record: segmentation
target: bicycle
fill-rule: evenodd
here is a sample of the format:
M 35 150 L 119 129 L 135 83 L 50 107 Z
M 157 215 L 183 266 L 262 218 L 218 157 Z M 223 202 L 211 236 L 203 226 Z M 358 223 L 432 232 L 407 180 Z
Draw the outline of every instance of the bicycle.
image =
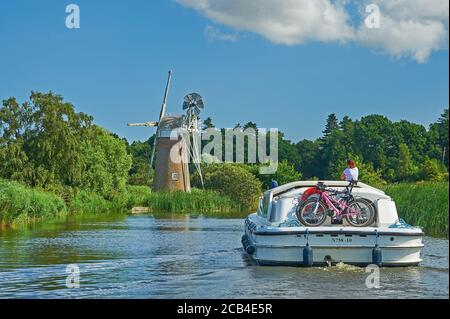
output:
M 345 218 L 348 223 L 352 226 L 359 227 L 364 227 L 373 223 L 375 219 L 376 213 L 373 203 L 369 200 L 362 198 L 355 198 L 352 194 L 353 187 L 357 185 L 357 181 L 351 181 L 344 191 L 338 191 L 327 187 L 324 183 L 320 182 L 316 185 L 316 195 L 310 197 L 305 201 L 299 204 L 296 210 L 296 214 L 299 221 L 306 226 L 315 227 L 322 225 L 328 216 L 337 220 L 341 221 Z

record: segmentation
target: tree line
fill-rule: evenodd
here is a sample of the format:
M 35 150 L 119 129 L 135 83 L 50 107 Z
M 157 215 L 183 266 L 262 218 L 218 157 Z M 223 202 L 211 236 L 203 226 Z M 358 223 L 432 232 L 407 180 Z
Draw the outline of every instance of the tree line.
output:
M 300 179 L 338 179 L 346 164 L 346 158 L 355 160 L 360 170 L 360 179 L 379 186 L 389 183 L 400 182 L 412 182 L 424 180 L 439 181 L 448 179 L 449 155 L 448 126 L 449 116 L 448 109 L 445 109 L 440 117 L 427 128 L 422 125 L 403 120 L 394 122 L 381 115 L 370 115 L 354 120 L 345 115 L 340 121 L 335 114 L 330 114 L 327 119 L 322 136 L 314 140 L 303 139 L 296 143 L 286 139 L 284 133 L 280 131 L 278 140 L 279 166 L 278 172 L 273 176 L 259 176 L 254 165 L 247 165 L 248 169 L 263 182 L 263 186 L 268 186 L 271 179 L 276 179 L 281 183 Z M 143 181 L 148 164 L 145 159 L 150 152 L 154 136 L 147 141 L 143 142 L 134 142 L 129 146 L 130 152 L 139 160 L 134 161 L 131 176 L 134 181 Z M 249 122 L 243 125 L 239 123 L 234 126 L 243 130 L 250 127 L 257 130 L 258 126 L 253 122 Z M 203 121 L 203 129 L 214 127 L 213 120 L 209 117 Z
M 21 104 L 14 98 L 4 100 L 0 109 L 0 178 L 15 180 L 28 185 L 64 193 L 73 189 L 88 189 L 109 198 L 124 188 L 126 184 L 151 185 L 153 172 L 148 167 L 155 134 L 145 141 L 136 141 L 132 143 L 94 124 L 92 116 L 74 111 L 74 106 L 57 94 L 32 92 L 29 100 Z M 275 175 L 258 175 L 258 164 L 240 166 L 252 173 L 266 189 L 272 179 L 277 179 L 280 184 L 300 179 L 337 179 L 345 166 L 345 159 L 351 158 L 356 161 L 361 173 L 361 180 L 377 185 L 396 182 L 427 180 L 448 180 L 448 108 L 429 128 L 405 120 L 394 122 L 381 115 L 370 115 L 354 120 L 346 116 L 339 120 L 334 113 L 328 116 L 322 136 L 314 140 L 301 140 L 296 143 L 286 139 L 283 133 L 279 133 L 279 167 Z M 257 123 L 249 122 L 243 125 L 237 124 L 236 128 L 257 128 Z M 214 127 L 212 119 L 208 118 L 203 121 L 203 128 Z M 215 166 L 211 174 L 216 180 L 220 175 Z

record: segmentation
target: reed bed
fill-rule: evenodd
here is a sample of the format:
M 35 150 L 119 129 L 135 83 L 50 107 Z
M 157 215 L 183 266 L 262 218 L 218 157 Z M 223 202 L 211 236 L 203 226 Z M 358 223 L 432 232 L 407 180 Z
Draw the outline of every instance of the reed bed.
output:
M 72 215 L 77 214 L 77 215 L 84 214 L 115 214 L 122 213 L 126 212 L 126 200 L 118 196 L 108 200 L 101 196 L 95 193 L 84 191 L 77 191 L 72 201 L 68 204 L 69 208 L 69 211 Z
M 402 218 L 410 224 L 423 227 L 426 234 L 435 237 L 443 237 L 448 238 L 449 218 L 449 186 L 448 182 L 421 182 L 419 183 L 402 183 L 389 185 L 384 188 L 385 192 L 395 200 L 400 218 Z
M 0 225 L 8 225 L 16 223 L 29 223 L 44 218 L 53 218 L 66 213 L 67 209 L 64 200 L 55 194 L 36 189 L 29 188 L 16 182 L 0 179 Z
M 242 215 L 240 206 L 233 200 L 216 192 L 195 189 L 190 193 L 179 192 L 171 193 L 153 193 L 148 186 L 127 186 L 125 190 L 117 193 L 107 199 L 95 193 L 83 190 L 73 190 L 73 196 L 65 202 L 62 197 L 52 192 L 30 188 L 13 181 L 9 181 L 0 179 L 0 225 L 6 226 L 16 224 L 25 224 L 39 220 L 52 219 L 69 215 L 76 216 L 113 215 L 130 213 L 132 207 L 148 207 L 151 212 L 161 215 L 165 213 L 178 214 L 201 214 L 206 216 L 225 217 L 234 217 Z
M 150 208 L 153 211 L 177 213 L 200 213 L 204 215 L 212 215 L 216 216 L 220 213 L 227 213 L 240 212 L 241 208 L 238 204 L 226 196 L 216 193 L 218 192 L 193 189 L 191 193 L 178 192 L 172 193 L 150 193 L 145 202 L 145 206 Z

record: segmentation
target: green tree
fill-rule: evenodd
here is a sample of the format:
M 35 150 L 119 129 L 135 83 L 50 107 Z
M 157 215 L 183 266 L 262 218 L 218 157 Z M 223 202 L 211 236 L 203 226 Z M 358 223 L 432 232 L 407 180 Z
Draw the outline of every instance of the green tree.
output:
M 448 171 L 449 165 L 449 109 L 447 108 L 437 121 L 436 123 L 431 124 L 428 136 L 429 151 L 428 152 L 429 157 L 441 160 L 446 166 Z
M 329 115 L 326 122 L 325 130 L 323 131 L 324 137 L 325 138 L 329 136 L 334 131 L 339 129 L 338 119 L 334 113 L 333 113 Z
M 128 152 L 132 157 L 132 166 L 129 172 L 129 178 L 128 182 L 132 185 L 145 185 L 149 186 L 152 184 L 153 176 L 153 171 L 150 167 L 150 159 L 153 147 L 154 140 L 156 136 L 154 133 L 149 139 L 143 142 L 135 141 L 128 146 Z
M 82 142 L 82 152 L 84 157 L 85 169 L 81 185 L 82 189 L 88 189 L 96 192 L 106 198 L 112 198 L 114 193 L 124 191 L 126 183 L 128 179 L 128 171 L 131 169 L 132 159 L 131 155 L 127 154 L 125 142 L 116 138 L 103 129 L 93 125 L 89 133 L 90 137 Z
M 407 145 L 402 142 L 399 146 L 399 153 L 397 162 L 397 166 L 395 171 L 396 173 L 396 177 L 397 181 L 408 181 L 413 180 L 417 172 L 417 168 L 413 163 L 411 154 Z
M 203 121 L 203 125 L 202 129 L 205 130 L 209 128 L 213 128 L 215 127 L 211 118 L 209 117 L 208 117 Z
M 423 176 L 425 180 L 432 181 L 441 181 L 445 179 L 448 179 L 448 173 L 443 165 L 439 160 L 435 159 L 426 159 L 423 168 Z
M 251 173 L 246 168 L 241 165 L 229 164 L 209 164 L 202 168 L 205 185 L 205 189 L 214 190 L 233 199 L 244 209 L 255 209 L 258 204 L 259 197 L 261 194 L 261 182 Z M 198 174 L 194 173 L 192 180 L 193 186 L 197 187 L 201 186 L 199 181 Z
M 297 151 L 299 155 L 299 165 L 297 166 L 297 170 L 302 172 L 304 178 L 311 178 L 315 176 L 321 176 L 321 167 L 319 162 L 320 160 L 320 146 L 318 141 L 312 141 L 304 139 L 296 144 Z
M 277 171 L 271 175 L 259 175 L 259 179 L 263 182 L 263 188 L 268 189 L 272 180 L 276 180 L 280 186 L 281 185 L 286 184 L 291 182 L 298 181 L 302 178 L 302 174 L 296 170 L 294 165 L 285 160 L 278 163 Z
M 17 180 L 31 185 L 54 190 L 62 189 L 66 187 L 84 187 L 97 191 L 105 195 L 123 189 L 131 163 L 131 159 L 126 152 L 126 142 L 92 124 L 92 117 L 82 113 L 77 113 L 72 104 L 65 102 L 61 96 L 50 93 L 31 92 L 30 100 L 20 105 L 12 98 L 4 101 L 0 113 L 0 170 L 1 177 Z

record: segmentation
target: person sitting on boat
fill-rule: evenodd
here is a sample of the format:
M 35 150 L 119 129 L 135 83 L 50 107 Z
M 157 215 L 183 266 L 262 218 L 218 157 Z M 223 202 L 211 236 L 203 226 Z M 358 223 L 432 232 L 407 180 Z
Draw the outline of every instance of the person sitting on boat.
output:
M 273 179 L 271 180 L 270 189 L 273 189 L 279 186 L 278 182 L 275 180 Z
M 358 169 L 354 160 L 348 159 L 347 162 L 347 168 L 345 169 L 341 175 L 341 180 L 344 180 L 350 182 L 354 181 L 358 181 L 359 170 Z

